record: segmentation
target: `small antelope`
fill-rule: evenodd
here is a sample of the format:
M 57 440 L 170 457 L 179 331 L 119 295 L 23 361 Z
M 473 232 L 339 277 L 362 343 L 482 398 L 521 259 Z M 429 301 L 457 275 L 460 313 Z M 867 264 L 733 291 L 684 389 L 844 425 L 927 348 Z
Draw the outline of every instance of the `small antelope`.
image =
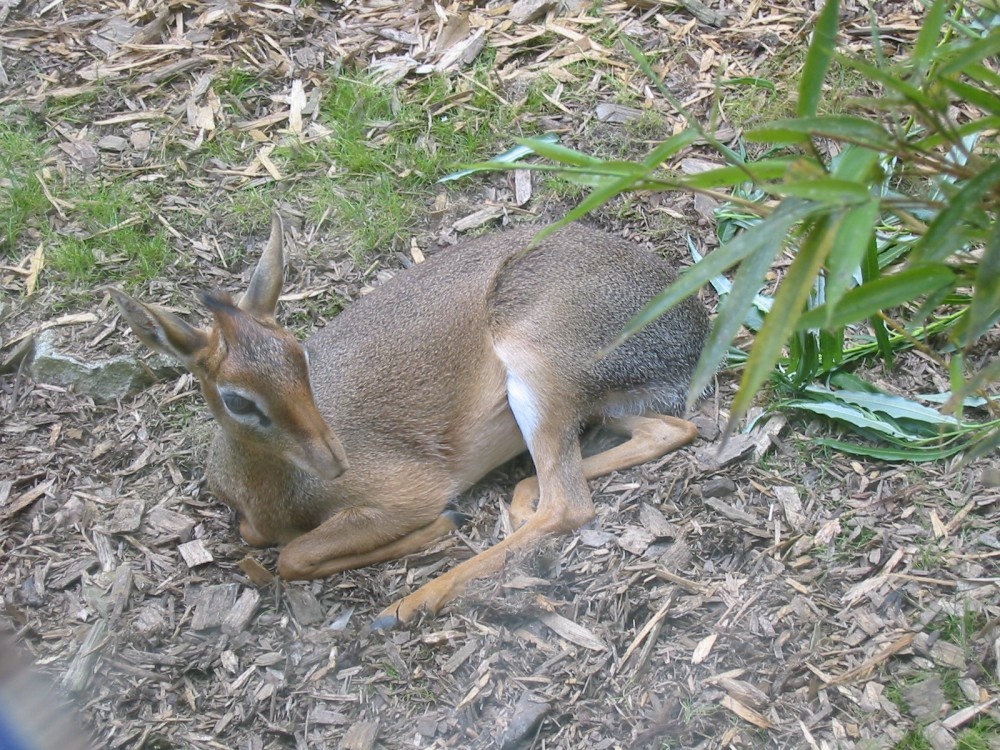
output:
M 534 546 L 545 535 L 575 530 L 596 514 L 586 480 L 655 459 L 693 440 L 697 429 L 675 415 L 682 413 L 690 380 L 710 327 L 705 308 L 691 297 L 606 356 L 598 356 L 640 309 L 675 277 L 665 260 L 601 232 L 573 224 L 524 253 L 538 228 L 526 227 L 468 240 L 401 274 L 355 302 L 302 344 L 273 317 L 283 282 L 283 225 L 275 214 L 269 242 L 239 303 L 221 291 L 201 295 L 214 320 L 210 329 L 195 328 L 174 315 L 113 290 L 113 297 L 132 330 L 147 346 L 176 357 L 196 376 L 218 426 L 208 457 L 207 476 L 212 493 L 239 512 L 241 536 L 252 546 L 282 545 L 277 568 L 284 579 L 314 579 L 408 555 L 455 528 L 460 518 L 449 503 L 490 471 L 528 449 L 538 473 L 515 486 L 510 509 L 514 533 L 385 609 L 373 626 L 390 627 L 424 611 L 435 613 L 473 580 L 499 571 L 513 552 Z M 599 420 L 629 439 L 593 457 L 582 458 L 579 438 L 583 426 Z

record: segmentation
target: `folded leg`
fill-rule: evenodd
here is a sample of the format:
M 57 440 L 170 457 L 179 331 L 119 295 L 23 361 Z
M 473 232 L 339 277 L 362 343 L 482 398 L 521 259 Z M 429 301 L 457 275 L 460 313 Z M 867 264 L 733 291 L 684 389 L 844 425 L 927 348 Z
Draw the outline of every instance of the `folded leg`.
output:
M 583 460 L 582 467 L 585 478 L 589 480 L 654 460 L 692 441 L 697 436 L 697 428 L 689 421 L 665 415 L 651 414 L 644 416 L 631 416 L 608 421 L 608 428 L 629 438 L 626 442 Z M 522 527 L 535 511 L 535 504 L 539 497 L 539 479 L 533 476 L 519 482 L 513 493 L 510 510 L 511 522 L 515 529 Z
M 286 580 L 313 579 L 398 558 L 421 550 L 436 539 L 456 529 L 462 518 L 461 514 L 447 509 L 428 523 L 406 530 L 400 530 L 400 516 L 392 517 L 381 509 L 363 508 L 342 511 L 308 533 L 296 538 L 282 549 L 278 562 L 279 574 Z M 420 523 L 420 519 L 405 518 L 408 524 Z

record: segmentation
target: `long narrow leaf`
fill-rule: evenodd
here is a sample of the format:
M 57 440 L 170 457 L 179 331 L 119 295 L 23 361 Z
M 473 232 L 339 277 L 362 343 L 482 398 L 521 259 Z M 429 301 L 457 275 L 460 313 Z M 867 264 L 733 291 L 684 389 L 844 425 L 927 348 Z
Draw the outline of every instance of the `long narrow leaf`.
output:
M 813 179 L 781 183 L 762 187 L 766 192 L 783 197 L 795 197 L 838 205 L 852 205 L 867 201 L 870 197 L 869 187 L 853 182 L 824 177 Z
M 704 392 L 727 353 L 730 345 L 741 327 L 774 260 L 783 247 L 790 223 L 777 228 L 785 231 L 762 232 L 763 242 L 741 262 L 733 282 L 731 292 L 723 298 L 715 320 L 692 379 L 692 384 L 689 393 L 689 406 L 693 406 L 697 396 Z M 769 225 L 770 221 L 766 220 L 760 226 Z
M 795 329 L 797 320 L 807 300 L 814 281 L 831 249 L 836 226 L 830 226 L 831 221 L 825 217 L 814 224 L 810 233 L 781 283 L 773 307 L 756 339 L 743 374 L 739 390 L 731 408 L 730 426 L 736 424 L 748 410 L 758 390 L 770 376 L 781 355 L 781 351 Z
M 993 115 L 1000 115 L 1000 101 L 995 92 L 991 92 L 979 87 L 951 78 L 942 78 L 941 83 L 966 101 Z
M 978 265 L 972 300 L 969 310 L 968 323 L 968 337 L 967 341 L 969 345 L 981 336 L 992 326 L 1000 312 L 1000 224 L 994 223 L 989 238 L 985 245 Z
M 936 291 L 955 282 L 955 274 L 947 266 L 936 264 L 909 268 L 890 276 L 883 277 L 846 292 L 839 303 L 833 308 L 829 304 L 807 311 L 799 319 L 795 328 L 799 330 L 822 327 L 829 329 L 859 322 L 884 310 Z
M 887 369 L 892 369 L 894 356 L 891 338 L 884 322 L 880 317 L 872 316 L 870 322 L 875 335 L 878 350 Z M 862 267 L 862 280 L 864 284 L 871 283 L 880 278 L 879 256 L 876 238 L 872 237 L 869 243 Z
M 566 164 L 581 167 L 590 167 L 601 164 L 601 160 L 596 158 L 546 139 L 536 138 L 527 138 L 525 139 L 516 139 L 516 143 L 549 160 L 562 164 Z
M 799 159 L 785 156 L 771 159 L 763 160 L 749 164 L 744 167 L 727 166 L 708 170 L 694 174 L 678 177 L 678 183 L 686 187 L 697 188 L 718 188 L 729 187 L 747 182 L 749 174 L 756 181 L 761 182 L 778 179 L 784 176 L 792 164 Z
M 970 65 L 990 58 L 1000 53 L 1000 34 L 995 31 L 986 35 L 982 38 L 967 45 L 960 47 L 956 54 L 946 63 L 941 66 L 937 72 L 939 76 L 947 76 L 961 72 Z
M 933 4 L 924 17 L 918 37 L 911 56 L 916 74 L 922 77 L 928 69 L 941 32 L 941 28 L 944 23 L 946 10 L 949 4 L 948 0 L 935 0 Z
M 699 132 L 692 128 L 688 128 L 668 138 L 658 145 L 643 159 L 642 164 L 648 168 L 655 168 L 675 154 L 698 140 L 700 136 Z
M 962 402 L 966 398 L 990 383 L 1000 379 L 1000 359 L 994 359 L 993 361 L 969 378 L 957 388 L 953 389 L 952 396 L 942 409 L 946 412 L 955 410 Z
M 881 392 L 874 393 L 863 391 L 839 390 L 834 391 L 816 386 L 808 386 L 805 391 L 811 393 L 847 402 L 871 412 L 882 412 L 895 419 L 904 419 L 939 426 L 957 427 L 959 423 L 953 416 L 943 415 L 936 410 L 922 405 L 912 400 Z
M 854 280 L 854 273 L 859 268 L 866 250 L 873 236 L 875 223 L 880 214 L 880 203 L 878 199 L 872 199 L 846 212 L 840 225 L 835 242 L 835 250 L 830 255 L 827 262 L 829 273 L 826 286 L 826 304 L 827 314 L 821 326 L 828 331 L 837 326 L 833 323 L 833 314 L 841 300 L 850 288 Z
M 986 434 L 982 439 L 972 446 L 970 450 L 963 459 L 962 463 L 966 464 L 993 453 L 1000 447 L 1000 427 L 996 427 Z
M 747 132 L 745 137 L 750 141 L 776 144 L 795 143 L 801 142 L 811 137 L 827 137 L 870 146 L 877 149 L 890 149 L 895 139 L 880 125 L 870 120 L 855 116 L 845 115 L 826 116 L 776 120 Z
M 806 411 L 838 420 L 854 428 L 859 428 L 873 431 L 904 441 L 909 439 L 910 435 L 902 430 L 893 423 L 883 419 L 879 419 L 859 408 L 838 402 L 816 401 L 800 399 L 781 403 L 782 408 L 792 408 Z
M 994 161 L 991 165 L 969 180 L 957 194 L 953 196 L 946 206 L 935 218 L 918 244 L 913 249 L 910 256 L 911 263 L 917 263 L 942 260 L 952 254 L 955 250 L 954 236 L 957 228 L 966 221 L 968 214 L 977 208 L 984 195 L 1000 182 L 1000 161 Z
M 547 237 L 556 231 L 581 218 L 591 211 L 606 203 L 618 195 L 631 189 L 637 180 L 634 176 L 629 175 L 615 180 L 610 180 L 605 184 L 597 187 L 582 201 L 561 219 L 536 233 L 532 240 L 530 247 L 534 247 Z
M 495 166 L 511 164 L 536 151 L 527 146 L 520 144 L 492 158 L 488 163 Z M 439 179 L 438 183 L 456 180 L 482 170 L 478 165 L 470 165 L 469 167 L 449 174 Z M 555 133 L 547 133 L 532 140 L 537 142 L 554 143 L 559 139 Z
M 914 104 L 933 110 L 935 106 L 933 101 L 917 87 L 907 82 L 903 77 L 891 69 L 886 70 L 858 58 L 837 53 L 836 58 L 838 62 L 848 68 L 854 69 L 873 81 L 880 83 L 890 91 L 896 92 Z
M 629 323 L 609 349 L 617 347 L 629 337 L 644 328 L 666 311 L 699 290 L 715 276 L 726 271 L 744 259 L 772 242 L 775 235 L 784 236 L 795 224 L 819 209 L 813 204 L 794 200 L 783 202 L 768 218 L 710 254 L 701 262 L 679 275 L 677 281 L 651 300 Z
M 801 117 L 812 116 L 816 114 L 822 96 L 823 86 L 832 57 L 838 26 L 839 4 L 838 0 L 827 0 L 814 26 L 813 39 L 809 46 L 804 66 L 799 83 L 799 98 L 796 113 Z
M 964 443 L 941 448 L 892 448 L 870 445 L 853 443 L 827 438 L 815 438 L 814 443 L 832 448 L 843 453 L 864 456 L 880 460 L 906 462 L 925 462 L 942 460 L 958 453 L 966 447 Z

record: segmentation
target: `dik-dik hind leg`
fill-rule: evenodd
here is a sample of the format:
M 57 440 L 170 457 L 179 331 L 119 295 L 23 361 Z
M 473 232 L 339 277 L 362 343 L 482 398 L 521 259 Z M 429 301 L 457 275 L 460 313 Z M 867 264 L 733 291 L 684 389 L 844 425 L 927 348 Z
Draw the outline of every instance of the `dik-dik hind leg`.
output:
M 280 576 L 287 580 L 313 579 L 398 558 L 419 551 L 438 538 L 456 529 L 462 521 L 461 514 L 447 509 L 429 523 L 411 530 L 400 529 L 401 518 L 379 509 L 362 509 L 341 511 L 311 531 L 295 539 L 283 548 L 279 556 L 278 566 Z
M 383 611 L 373 624 L 376 629 L 391 627 L 407 621 L 420 611 L 435 613 L 462 592 L 469 582 L 496 573 L 502 569 L 513 554 L 533 548 L 545 536 L 574 530 L 589 521 L 594 516 L 594 508 L 582 469 L 582 458 L 574 420 L 555 420 L 547 427 L 543 424 L 532 434 L 526 436 L 538 473 L 541 492 L 538 509 L 523 526 L 505 539 L 428 583 Z
M 583 460 L 582 467 L 585 478 L 589 480 L 654 460 L 692 441 L 697 436 L 697 428 L 689 421 L 666 415 L 650 414 L 645 416 L 633 416 L 609 420 L 608 427 L 617 433 L 629 437 L 626 442 Z M 535 504 L 539 497 L 539 484 L 538 477 L 533 476 L 519 482 L 515 488 L 511 501 L 510 515 L 513 528 L 517 529 L 524 525 L 535 512 Z

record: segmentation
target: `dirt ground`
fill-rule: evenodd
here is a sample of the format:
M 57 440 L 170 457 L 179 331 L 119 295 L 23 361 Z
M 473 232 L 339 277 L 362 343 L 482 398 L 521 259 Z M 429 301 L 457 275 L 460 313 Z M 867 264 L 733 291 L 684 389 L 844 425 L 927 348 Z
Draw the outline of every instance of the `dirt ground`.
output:
M 999 654 L 997 461 L 911 465 L 863 461 L 830 452 L 810 442 L 825 425 L 775 419 L 720 455 L 717 430 L 736 378 L 722 372 L 716 397 L 701 410 L 699 442 L 664 459 L 591 483 L 599 515 L 587 529 L 555 541 L 470 591 L 444 613 L 391 632 L 370 632 L 367 625 L 384 606 L 506 535 L 509 491 L 531 468 L 525 458 L 490 477 L 461 500 L 469 525 L 419 555 L 309 583 L 271 583 L 277 552 L 251 550 L 240 540 L 232 514 L 206 491 L 201 476 L 211 421 L 190 375 L 166 375 L 133 397 L 105 404 L 12 367 L 0 377 L 0 535 L 1 629 L 12 635 L 1 660 L 11 666 L 15 651 L 34 664 L 37 682 L 8 674 L 0 700 L 58 732 L 51 699 L 20 709 L 50 682 L 76 706 L 79 721 L 103 748 L 851 748 L 926 747 L 993 747 Z M 459 78 L 479 39 L 516 51 L 538 30 L 530 52 L 497 60 L 497 90 L 515 89 L 534 75 L 559 80 L 567 56 L 625 65 L 622 49 L 588 41 L 584 2 L 515 23 L 511 3 L 478 3 L 470 16 L 453 6 L 379 2 L 332 4 L 157 2 L 23 2 L 0 3 L 4 114 L 46 118 L 46 107 L 91 87 L 100 64 L 128 78 L 94 99 L 86 127 L 44 120 L 70 147 L 52 150 L 47 166 L 69 170 L 85 145 L 143 122 L 142 114 L 160 106 L 172 114 L 170 139 L 197 138 L 199 116 L 188 96 L 202 72 L 246 60 L 269 61 L 278 92 L 290 90 L 292 78 L 321 82 L 332 64 L 401 72 L 400 86 L 429 64 Z M 807 35 L 813 3 L 673 5 L 604 3 L 602 11 L 647 47 L 684 45 L 683 63 L 665 76 L 695 111 L 707 115 L 719 60 L 744 76 Z M 57 285 L 24 293 L 30 237 L 3 260 L 0 323 L 4 359 L 48 321 L 76 315 L 57 329 L 60 343 L 86 359 L 145 355 L 102 291 L 65 297 Z M 410 255 L 406 243 L 365 269 L 337 250 L 337 228 L 308 226 L 290 193 L 281 206 L 295 219 L 285 315 L 311 328 L 308 303 L 319 289 L 351 300 Z M 676 239 L 676 259 L 687 258 L 681 238 L 690 230 L 711 250 L 710 210 L 686 197 L 644 196 L 633 213 L 602 213 L 596 220 L 619 235 Z M 224 165 L 197 201 L 179 188 L 174 203 L 215 216 L 216 242 L 256 252 L 266 238 L 230 227 L 224 218 L 226 191 L 271 178 L 266 155 L 250 164 Z M 198 287 L 244 288 L 247 264 L 226 265 L 205 238 L 181 236 L 177 246 L 199 255 L 191 273 L 148 285 L 152 300 L 190 300 Z M 488 177 L 452 197 L 443 212 L 428 194 L 428 220 L 414 231 L 415 243 L 428 254 L 455 234 L 451 222 L 489 201 L 511 200 L 507 177 Z M 558 122 L 567 143 L 596 147 L 628 137 L 619 125 L 565 106 Z M 942 376 L 912 353 L 878 379 L 902 391 Z M 881 6 L 887 39 L 911 39 L 920 24 L 908 2 Z M 265 142 L 287 124 L 293 96 L 248 115 Z M 844 2 L 844 37 L 854 44 L 869 21 L 865 8 Z M 498 212 L 512 217 L 555 216 L 566 204 L 541 202 Z

